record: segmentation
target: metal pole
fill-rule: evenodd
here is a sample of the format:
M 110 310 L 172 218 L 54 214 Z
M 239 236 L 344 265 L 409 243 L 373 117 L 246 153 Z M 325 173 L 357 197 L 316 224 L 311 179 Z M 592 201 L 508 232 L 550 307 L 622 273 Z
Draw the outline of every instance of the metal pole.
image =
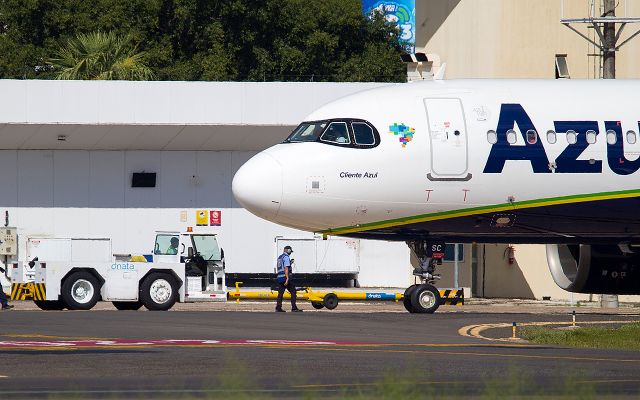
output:
M 604 38 L 603 49 L 603 79 L 615 79 L 615 54 L 616 40 L 615 23 L 611 22 L 604 23 L 604 29 L 603 34 Z M 604 17 L 615 17 L 615 9 L 617 0 L 604 0 Z
M 603 44 L 603 79 L 615 79 L 615 57 L 616 39 L 615 22 L 604 23 L 603 37 L 604 39 Z M 618 308 L 619 306 L 618 295 L 607 295 L 603 294 L 601 297 L 601 308 Z M 604 0 L 604 17 L 615 17 L 615 9 L 617 0 Z
M 454 288 L 459 288 L 459 252 L 458 243 L 454 244 Z

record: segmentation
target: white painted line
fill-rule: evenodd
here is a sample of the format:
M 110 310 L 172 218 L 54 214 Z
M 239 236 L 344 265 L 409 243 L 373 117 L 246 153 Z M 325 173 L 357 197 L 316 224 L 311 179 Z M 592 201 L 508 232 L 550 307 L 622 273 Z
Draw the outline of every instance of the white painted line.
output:
M 8 378 L 8 376 L 0 375 L 0 378 Z

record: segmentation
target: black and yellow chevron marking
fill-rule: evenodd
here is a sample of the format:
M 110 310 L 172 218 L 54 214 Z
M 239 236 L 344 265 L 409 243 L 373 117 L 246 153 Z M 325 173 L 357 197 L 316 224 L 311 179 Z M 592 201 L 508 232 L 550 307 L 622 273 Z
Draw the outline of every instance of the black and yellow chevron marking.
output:
M 455 305 L 460 306 L 464 305 L 464 289 L 439 289 L 441 300 L 440 305 Z
M 13 283 L 12 287 L 10 299 L 13 300 L 46 300 L 46 288 L 44 283 Z

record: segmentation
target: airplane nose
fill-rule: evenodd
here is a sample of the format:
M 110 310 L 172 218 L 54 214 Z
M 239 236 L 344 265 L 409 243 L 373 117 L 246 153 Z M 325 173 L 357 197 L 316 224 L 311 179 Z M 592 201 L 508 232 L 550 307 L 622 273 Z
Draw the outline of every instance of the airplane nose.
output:
M 246 209 L 258 216 L 269 220 L 276 217 L 280 208 L 282 196 L 283 183 L 282 176 L 282 168 L 279 162 L 273 157 L 264 153 L 259 153 L 244 164 L 236 173 L 232 182 L 232 191 L 237 201 Z

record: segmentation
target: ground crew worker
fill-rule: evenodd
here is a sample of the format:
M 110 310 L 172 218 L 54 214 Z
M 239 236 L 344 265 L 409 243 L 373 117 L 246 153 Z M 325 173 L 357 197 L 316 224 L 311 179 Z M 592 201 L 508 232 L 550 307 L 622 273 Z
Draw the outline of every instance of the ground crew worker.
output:
M 169 255 L 174 255 L 178 254 L 179 239 L 176 237 L 172 237 L 170 241 L 170 247 L 167 249 L 166 254 Z
M 14 306 L 8 304 L 8 299 L 1 284 L 0 285 L 0 302 L 2 310 L 8 310 L 13 308 Z
M 302 310 L 298 309 L 296 303 L 296 289 L 292 282 L 292 278 L 291 261 L 290 256 L 293 251 L 291 246 L 285 246 L 283 254 L 280 255 L 277 260 L 277 271 L 278 293 L 277 302 L 275 312 L 285 312 L 282 308 L 282 301 L 285 290 L 288 290 L 291 295 L 291 300 L 292 312 L 302 312 Z

